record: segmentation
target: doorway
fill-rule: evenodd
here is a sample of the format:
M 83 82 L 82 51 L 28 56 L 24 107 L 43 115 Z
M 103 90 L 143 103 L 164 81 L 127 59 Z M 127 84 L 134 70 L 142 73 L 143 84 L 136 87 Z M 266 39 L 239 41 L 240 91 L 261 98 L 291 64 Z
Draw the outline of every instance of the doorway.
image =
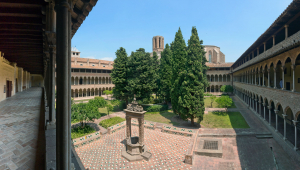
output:
M 6 95 L 7 99 L 9 97 L 11 97 L 12 85 L 12 81 L 8 81 L 7 79 L 6 88 L 6 93 L 7 91 Z

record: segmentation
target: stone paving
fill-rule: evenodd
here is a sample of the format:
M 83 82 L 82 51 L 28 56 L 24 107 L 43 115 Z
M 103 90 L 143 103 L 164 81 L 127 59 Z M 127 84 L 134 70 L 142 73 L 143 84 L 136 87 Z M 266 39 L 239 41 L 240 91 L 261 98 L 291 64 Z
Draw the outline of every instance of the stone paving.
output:
M 102 139 L 79 148 L 76 148 L 76 151 L 84 166 L 90 170 L 93 169 L 104 169 L 108 170 L 115 169 L 129 169 L 134 170 L 147 169 L 145 170 L 154 169 L 191 169 L 192 166 L 184 163 L 184 158 L 189 142 L 191 142 L 191 137 L 184 137 L 160 132 L 160 129 L 152 130 L 145 128 L 145 144 L 146 146 L 152 154 L 152 158 L 148 161 L 129 162 L 121 156 L 121 150 L 125 147 L 124 143 L 125 135 L 125 128 L 112 134 L 103 136 Z M 133 125 L 132 130 L 133 137 L 138 135 L 138 128 Z
M 1 102 L 0 103 L 0 170 L 5 169 L 9 169 L 13 170 L 18 169 L 22 170 L 33 169 L 39 161 L 36 160 L 40 158 L 40 156 L 36 159 L 37 148 L 39 144 L 38 143 L 39 124 L 40 116 L 40 109 L 42 94 L 42 88 L 31 88 L 25 91 L 20 92 L 13 96 Z M 43 166 L 42 164 L 39 165 Z

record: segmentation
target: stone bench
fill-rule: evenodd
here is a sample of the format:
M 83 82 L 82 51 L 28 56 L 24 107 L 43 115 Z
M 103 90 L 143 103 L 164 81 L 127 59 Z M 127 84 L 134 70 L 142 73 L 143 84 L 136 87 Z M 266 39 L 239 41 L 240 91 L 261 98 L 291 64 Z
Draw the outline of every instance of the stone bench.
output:
M 100 131 L 98 131 L 96 132 L 91 134 L 78 138 L 72 140 L 72 145 L 73 143 L 75 149 L 76 148 L 86 145 L 84 144 L 87 144 L 100 139 L 101 137 Z
M 178 135 L 182 136 L 191 137 L 194 135 L 195 131 L 196 130 L 184 129 L 186 128 L 181 128 L 170 126 L 168 126 L 164 125 L 161 131 L 161 132 L 165 132 L 166 133 Z
M 113 126 L 107 128 L 107 134 L 111 134 L 115 132 L 124 128 L 125 128 L 126 122 L 127 121 L 123 121 L 123 122 L 117 124 Z
M 150 129 L 155 130 L 156 126 L 156 123 L 155 123 L 144 121 L 144 127 Z M 134 119 L 132 119 L 131 124 L 135 126 L 138 126 L 138 121 Z

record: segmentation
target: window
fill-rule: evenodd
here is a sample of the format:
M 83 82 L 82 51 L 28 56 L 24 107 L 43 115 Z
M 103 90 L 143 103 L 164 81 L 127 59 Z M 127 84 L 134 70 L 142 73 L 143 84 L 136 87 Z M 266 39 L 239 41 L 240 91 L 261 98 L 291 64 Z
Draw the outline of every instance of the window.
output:
M 75 55 L 75 53 L 72 54 Z
M 80 64 L 80 66 L 83 66 L 83 64 Z
M 77 56 L 79 53 L 76 53 Z
M 213 62 L 212 61 L 212 58 L 211 51 L 209 51 L 209 63 Z
M 105 67 L 105 65 L 102 66 Z
M 91 66 L 96 66 L 94 64 Z

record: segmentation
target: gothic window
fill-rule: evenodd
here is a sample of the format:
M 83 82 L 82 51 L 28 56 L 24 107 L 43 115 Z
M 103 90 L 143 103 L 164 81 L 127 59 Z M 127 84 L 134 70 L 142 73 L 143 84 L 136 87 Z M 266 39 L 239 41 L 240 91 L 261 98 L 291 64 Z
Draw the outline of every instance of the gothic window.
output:
M 209 51 L 209 63 L 213 62 L 212 61 L 212 58 L 211 51 Z

